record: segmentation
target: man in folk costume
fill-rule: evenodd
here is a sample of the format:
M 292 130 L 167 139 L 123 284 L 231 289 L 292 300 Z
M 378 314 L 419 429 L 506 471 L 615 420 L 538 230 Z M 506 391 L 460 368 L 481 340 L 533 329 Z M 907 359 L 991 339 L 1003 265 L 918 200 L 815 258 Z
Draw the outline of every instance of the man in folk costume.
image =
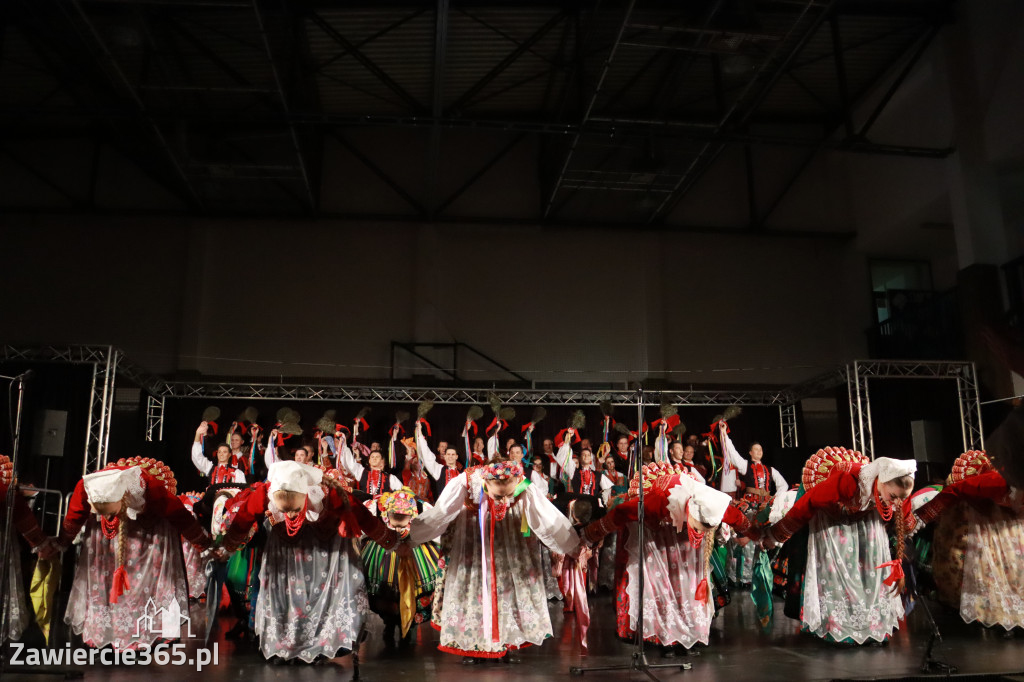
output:
M 433 592 L 439 576 L 439 555 L 436 543 L 427 542 L 412 548 L 412 556 L 403 556 L 393 549 L 386 549 L 368 536 L 364 541 L 361 552 L 362 560 L 366 575 L 370 608 L 384 620 L 384 640 L 386 648 L 394 648 L 397 629 L 401 648 L 413 646 L 417 624 L 430 620 Z M 376 500 L 383 524 L 401 538 L 408 535 L 410 522 L 418 515 L 423 504 L 408 487 L 384 494 Z
M 296 446 L 288 453 L 280 438 L 281 432 L 276 428 L 271 430 L 268 436 L 268 444 L 264 451 L 264 462 L 268 470 L 272 464 L 282 461 L 294 461 L 301 464 L 313 465 L 314 461 L 313 451 L 303 443 Z
M 635 637 L 638 620 L 642 620 L 644 640 L 661 645 L 666 656 L 683 654 L 697 643 L 707 644 L 714 610 L 711 589 L 710 555 L 713 550 L 715 528 L 725 521 L 741 532 L 749 532 L 750 525 L 726 495 L 697 481 L 686 469 L 666 463 L 647 464 L 633 480 L 626 501 L 617 505 L 601 519 L 588 525 L 582 537 L 592 546 L 616 530 L 619 536 L 616 572 L 616 594 L 617 634 L 628 641 Z M 645 529 L 643 549 L 639 546 L 638 521 L 639 487 L 642 480 L 644 487 Z M 644 616 L 639 615 L 639 563 L 644 562 Z
M 944 488 L 917 511 L 917 516 L 925 523 L 939 522 L 934 535 L 933 558 L 933 574 L 940 600 L 958 610 L 965 623 L 977 622 L 987 627 L 1000 626 L 1009 632 L 1016 628 L 1024 628 L 1024 495 L 1024 489 L 1011 487 L 984 451 L 970 451 L 957 458 Z
M 206 457 L 203 450 L 203 442 L 209 431 L 209 423 L 203 420 L 197 429 L 191 451 L 191 457 L 194 464 L 201 474 L 210 478 L 211 483 L 218 483 L 233 482 L 245 485 L 246 481 L 245 473 L 238 467 L 238 461 L 234 457 L 229 446 L 223 443 L 218 446 L 216 452 L 216 464 Z
M 57 542 L 63 550 L 68 547 L 84 525 L 85 538 L 79 555 L 65 620 L 87 645 L 98 648 L 110 645 L 123 649 L 154 643 L 159 638 L 148 627 L 138 627 L 142 617 L 162 608 L 188 614 L 188 587 L 182 555 L 181 537 L 204 550 L 210 546 L 210 536 L 174 494 L 174 479 L 167 467 L 158 461 L 131 459 L 86 476 L 75 486 Z
M 614 482 L 605 476 L 603 472 L 595 469 L 592 452 L 588 449 L 581 450 L 579 458 L 581 463 L 578 467 L 572 457 L 572 449 L 571 444 L 574 437 L 578 438 L 574 429 L 568 428 L 564 432 L 556 458 L 570 484 L 570 492 L 592 496 L 602 504 L 607 504 Z
M 227 528 L 222 547 L 224 552 L 232 553 L 248 541 L 253 526 L 266 518 L 270 526 L 260 568 L 260 588 L 255 610 L 255 629 L 263 656 L 281 661 L 297 659 L 310 663 L 322 657 L 330 659 L 350 650 L 358 635 L 367 607 L 364 578 L 352 539 L 359 534 L 358 525 L 351 514 L 352 502 L 341 481 L 316 467 L 291 461 L 275 462 L 269 469 L 267 482 L 254 484 L 232 499 L 226 510 Z
M 730 438 L 725 421 L 720 421 L 718 426 L 723 455 L 738 475 L 743 490 L 738 506 L 752 523 L 763 509 L 770 507 L 775 494 L 786 492 L 789 488 L 788 483 L 778 470 L 763 463 L 763 449 L 760 443 L 754 441 L 749 448 L 749 461 L 741 456 Z M 753 577 L 753 569 L 760 556 L 761 549 L 753 543 L 737 544 L 733 542 L 728 556 L 727 571 L 730 582 L 739 584 L 741 588 L 750 588 Z
M 354 455 L 348 444 L 343 433 L 338 443 L 338 459 L 341 467 L 358 481 L 358 489 L 374 498 L 386 492 L 401 490 L 403 486 L 401 480 L 393 474 L 388 473 L 385 468 L 386 463 L 383 453 L 379 450 L 371 450 L 368 459 L 368 466 L 364 466 Z
M 506 658 L 510 652 L 528 645 L 539 645 L 552 634 L 543 577 L 541 546 L 575 556 L 579 548 L 579 539 L 569 522 L 547 498 L 545 492 L 524 477 L 521 462 L 498 457 L 482 466 L 472 467 L 449 482 L 434 507 L 412 520 L 406 542 L 415 547 L 448 531 L 442 546 L 444 578 L 435 592 L 432 624 L 440 633 L 439 650 L 463 656 L 463 663 L 472 663 L 481 658 Z M 393 530 L 372 539 L 388 548 L 399 540 Z
M 13 506 L 12 530 L 26 540 L 32 552 L 38 554 L 39 558 L 49 560 L 59 556 L 59 549 L 42 531 L 26 500 L 20 493 L 13 475 L 13 465 L 7 456 L 0 455 L 0 524 L 4 523 L 5 518 L 7 494 L 14 495 Z M 2 606 L 6 615 L 6 631 L 0 634 L 0 645 L 7 641 L 20 639 L 26 628 L 32 623 L 32 614 L 26 602 L 24 582 L 22 578 L 20 546 L 12 537 L 9 555 L 1 560 L 8 562 L 6 602 Z
M 447 446 L 445 450 L 440 453 L 444 460 L 444 465 L 437 461 L 437 457 L 430 448 L 422 432 L 422 423 L 417 421 L 415 434 L 417 452 L 423 467 L 432 480 L 433 499 L 438 499 L 449 482 L 453 480 L 462 472 L 458 462 L 459 458 L 457 450 L 453 447 Z
M 912 491 L 917 462 L 881 457 L 869 462 L 862 454 L 841 448 L 826 448 L 812 456 L 805 465 L 802 480 L 805 490 L 782 519 L 773 525 L 762 542 L 765 550 L 786 541 L 805 525 L 809 526 L 808 548 L 803 580 L 801 618 L 803 630 L 829 641 L 856 644 L 886 641 L 898 627 L 904 611 L 900 596 L 904 584 L 901 562 L 910 507 L 906 502 Z M 896 556 L 892 557 L 886 526 L 890 522 L 895 526 Z

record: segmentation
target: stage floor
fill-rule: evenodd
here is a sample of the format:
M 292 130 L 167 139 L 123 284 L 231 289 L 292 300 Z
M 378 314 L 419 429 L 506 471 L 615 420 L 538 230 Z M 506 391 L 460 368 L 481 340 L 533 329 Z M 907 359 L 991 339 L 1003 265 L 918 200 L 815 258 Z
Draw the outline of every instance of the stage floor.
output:
M 781 601 L 776 600 L 776 617 L 771 634 L 758 634 L 752 602 L 747 593 L 735 593 L 733 601 L 714 622 L 709 647 L 701 647 L 699 656 L 665 660 L 656 648 L 649 652 L 650 663 L 686 661 L 692 664 L 692 670 L 666 669 L 656 673 L 661 680 L 688 680 L 692 682 L 793 682 L 799 680 L 879 679 L 918 676 L 928 632 L 924 611 L 919 607 L 909 616 L 909 622 L 886 647 L 837 648 L 798 632 L 798 623 L 781 615 Z M 570 666 L 601 666 L 628 663 L 633 647 L 619 641 L 614 634 L 614 604 L 609 594 L 592 597 L 592 623 L 590 631 L 590 656 L 581 656 L 571 613 L 563 616 L 560 602 L 550 603 L 555 636 L 542 646 L 525 649 L 518 664 L 482 660 L 473 666 L 462 665 L 461 658 L 436 651 L 437 633 L 425 625 L 418 628 L 416 648 L 410 653 L 385 651 L 380 640 L 381 622 L 374 616 L 370 622 L 371 638 L 361 649 L 360 679 L 372 682 L 414 682 L 564 679 L 623 679 L 624 672 L 586 672 L 583 678 L 570 676 Z M 352 657 L 339 658 L 326 665 L 269 666 L 257 651 L 237 649 L 234 642 L 218 637 L 220 663 L 199 673 L 185 667 L 83 667 L 85 681 L 133 682 L 145 679 L 202 679 L 207 682 L 352 679 Z M 1024 635 L 1006 639 L 999 633 L 964 624 L 955 614 L 931 603 L 945 639 L 935 649 L 936 658 L 957 665 L 961 674 L 1024 673 Z M 14 668 L 3 679 L 42 681 L 54 678 L 26 675 Z M 640 672 L 631 672 L 630 679 L 645 679 Z

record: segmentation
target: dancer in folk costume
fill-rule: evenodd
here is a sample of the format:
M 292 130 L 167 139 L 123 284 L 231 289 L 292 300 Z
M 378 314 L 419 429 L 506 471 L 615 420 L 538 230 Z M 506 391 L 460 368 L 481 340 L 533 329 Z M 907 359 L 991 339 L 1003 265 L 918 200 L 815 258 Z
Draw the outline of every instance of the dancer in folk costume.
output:
M 381 617 L 385 624 L 384 637 L 385 646 L 391 649 L 395 644 L 397 628 L 402 648 L 413 645 L 417 625 L 430 619 L 433 594 L 439 575 L 439 556 L 437 543 L 426 542 L 412 548 L 411 555 L 401 555 L 394 549 L 386 549 L 369 536 L 363 543 L 361 552 L 364 569 L 366 574 L 370 608 Z M 422 503 L 408 487 L 397 491 L 385 493 L 378 498 L 377 503 L 383 524 L 400 538 L 408 536 L 410 522 L 419 514 Z M 364 519 L 360 526 L 375 526 Z
M 208 559 L 204 556 L 204 550 L 182 538 L 182 549 L 189 589 L 189 599 L 199 599 L 205 595 L 206 581 L 205 571 Z M 184 506 L 195 518 L 196 512 L 193 506 L 202 499 L 202 494 L 197 492 L 188 492 L 177 496 Z
M 188 614 L 188 584 L 182 554 L 181 537 L 203 550 L 211 545 L 209 535 L 175 495 L 175 482 L 170 470 L 162 463 L 153 459 L 131 458 L 84 477 L 73 491 L 57 542 L 65 550 L 85 525 L 85 536 L 76 568 L 65 620 L 87 645 L 98 648 L 110 645 L 125 649 L 154 643 L 158 637 L 136 622 L 143 616 L 161 608 Z
M 802 481 L 805 491 L 780 521 L 772 526 L 763 543 L 766 550 L 786 541 L 805 525 L 809 525 L 808 548 L 803 580 L 801 619 L 804 630 L 829 641 L 857 644 L 886 641 L 898 627 L 904 611 L 900 596 L 903 589 L 903 573 L 901 563 L 909 505 L 904 503 L 912 492 L 916 464 L 915 460 L 898 460 L 882 457 L 869 462 L 862 454 L 841 448 L 828 448 L 813 455 L 804 467 Z M 896 557 L 892 556 L 886 524 L 891 522 L 894 526 L 897 542 Z
M 203 443 L 209 432 L 210 422 L 202 421 L 196 431 L 191 453 L 191 458 L 199 473 L 210 478 L 211 483 L 235 482 L 244 486 L 246 482 L 245 473 L 239 468 L 237 459 L 232 455 L 230 447 L 224 443 L 218 445 L 216 452 L 216 464 L 206 457 L 203 450 Z
M 436 455 L 430 448 L 422 432 L 422 422 L 417 422 L 415 434 L 417 454 L 423 468 L 432 480 L 432 491 L 434 500 L 439 499 L 445 487 L 461 473 L 461 468 L 458 462 L 459 457 L 456 449 L 448 444 L 444 452 L 440 453 L 444 460 L 444 464 L 438 462 Z
M 572 442 L 574 437 L 578 437 L 574 428 L 568 428 L 564 432 L 557 454 L 556 459 L 569 483 L 569 490 L 574 493 L 592 496 L 603 505 L 607 504 L 614 482 L 595 468 L 593 454 L 589 449 L 582 449 L 579 456 L 580 463 L 578 467 L 572 456 Z
M 352 538 L 358 534 L 358 527 L 350 513 L 352 502 L 341 480 L 315 467 L 291 461 L 275 462 L 269 469 L 267 482 L 255 484 L 235 497 L 227 509 L 228 528 L 223 541 L 223 552 L 232 553 L 247 541 L 254 525 L 266 519 L 270 526 L 260 568 L 260 589 L 255 608 L 255 631 L 260 640 L 260 650 L 266 658 L 276 657 L 282 661 L 297 659 L 310 663 L 321 657 L 332 658 L 350 650 L 358 635 L 367 607 L 364 578 Z
M 368 459 L 368 466 L 364 466 L 354 455 L 352 451 L 348 446 L 344 433 L 340 434 L 338 441 L 338 460 L 341 468 L 358 481 L 358 489 L 372 497 L 376 497 L 384 493 L 398 490 L 403 487 L 401 480 L 394 475 L 387 472 L 385 468 L 386 462 L 383 454 L 379 449 L 370 451 Z
M 31 548 L 32 552 L 38 554 L 41 559 L 52 559 L 59 555 L 58 547 L 43 533 L 25 499 L 20 493 L 13 475 L 13 466 L 9 458 L 0 454 L 0 525 L 5 521 L 3 514 L 7 507 L 7 494 L 14 495 L 11 527 L 14 532 L 24 538 Z M 0 635 L 0 644 L 9 640 L 19 640 L 32 621 L 32 613 L 27 604 L 21 566 L 21 553 L 18 543 L 12 535 L 9 555 L 2 560 L 7 562 L 7 583 L 6 602 L 2 605 L 4 609 L 6 629 Z
M 482 466 L 470 468 L 448 483 L 434 507 L 412 520 L 406 541 L 413 546 L 427 542 L 448 530 L 442 541 L 444 578 L 435 593 L 432 624 L 440 633 L 440 651 L 464 656 L 463 662 L 471 663 L 480 658 L 503 658 L 511 651 L 531 644 L 538 645 L 553 634 L 542 577 L 541 545 L 574 557 L 580 543 L 568 520 L 547 499 L 545 492 L 525 478 L 521 463 L 498 457 Z M 397 534 L 390 529 L 385 536 L 372 538 L 387 548 L 397 541 Z
M 776 494 L 786 492 L 789 488 L 787 481 L 775 468 L 768 466 L 762 462 L 764 453 L 761 444 L 755 441 L 749 447 L 749 461 L 741 456 L 730 438 L 726 422 L 724 420 L 717 423 L 723 455 L 728 462 L 731 469 L 735 470 L 743 487 L 741 497 L 737 505 L 752 523 L 763 512 L 766 516 Z M 754 567 L 760 560 L 761 548 L 754 543 L 738 544 L 733 541 L 728 554 L 727 571 L 729 580 L 733 583 L 738 583 L 741 588 L 750 588 L 753 579 Z
M 1024 627 L 1024 489 L 1012 488 L 994 466 L 984 451 L 968 451 L 957 459 L 943 489 L 917 511 L 917 516 L 926 523 L 939 521 L 934 537 L 933 572 L 940 599 L 958 611 L 966 623 L 978 622 L 987 627 L 1000 626 L 1008 631 Z
M 600 520 L 589 524 L 582 537 L 590 544 L 596 544 L 608 533 L 617 531 L 619 535 L 616 572 L 617 598 L 617 634 L 626 640 L 636 637 L 637 621 L 642 619 L 644 640 L 663 646 L 666 655 L 683 654 L 697 643 L 707 644 L 714 610 L 711 591 L 710 557 L 714 547 L 714 531 L 724 520 L 740 532 L 748 532 L 749 524 L 726 495 L 697 481 L 686 468 L 668 463 L 654 463 L 645 466 L 633 479 L 625 501 L 617 505 Z M 638 493 L 641 479 L 644 487 L 645 527 L 644 548 L 639 547 L 638 520 Z M 639 563 L 644 560 L 644 617 L 639 617 Z

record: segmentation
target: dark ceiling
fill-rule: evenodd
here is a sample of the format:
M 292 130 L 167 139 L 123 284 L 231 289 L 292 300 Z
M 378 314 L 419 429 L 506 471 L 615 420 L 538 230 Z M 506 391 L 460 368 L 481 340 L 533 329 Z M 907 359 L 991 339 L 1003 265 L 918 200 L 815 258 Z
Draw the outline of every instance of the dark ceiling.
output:
M 523 147 L 535 149 L 536 195 L 529 219 L 544 223 L 598 218 L 613 223 L 664 224 L 682 197 L 730 150 L 746 160 L 746 172 L 734 173 L 740 196 L 754 195 L 755 147 L 786 148 L 799 158 L 777 190 L 750 208 L 750 226 L 762 224 L 818 151 L 835 148 L 874 154 L 943 156 L 948 150 L 871 142 L 870 128 L 951 13 L 950 0 L 720 0 L 604 2 L 320 2 L 313 0 L 7 0 L 1 4 L 0 88 L 3 128 L 0 157 L 60 191 L 44 157 L 26 152 L 25 141 L 88 140 L 116 151 L 174 194 L 180 214 L 321 216 L 325 149 L 343 149 L 393 191 L 392 201 L 365 216 L 429 221 L 459 218 L 449 210 L 457 199 Z M 369 131 L 389 131 L 413 141 L 401 159 L 428 179 L 458 166 L 461 175 L 446 186 L 410 186 L 393 172 L 395 151 L 362 141 Z M 493 137 L 493 149 L 481 163 L 454 165 L 449 135 L 468 129 Z M 72 209 L 103 211 L 95 196 L 64 192 Z

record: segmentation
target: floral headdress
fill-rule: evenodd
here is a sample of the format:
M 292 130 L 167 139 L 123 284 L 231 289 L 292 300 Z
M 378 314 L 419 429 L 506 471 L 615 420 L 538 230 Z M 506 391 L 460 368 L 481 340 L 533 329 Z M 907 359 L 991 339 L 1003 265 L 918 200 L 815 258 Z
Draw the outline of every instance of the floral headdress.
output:
M 516 461 L 502 461 L 500 462 L 494 462 L 483 465 L 482 470 L 482 475 L 485 480 L 505 480 L 524 475 L 522 464 Z
M 409 487 L 404 487 L 399 490 L 382 494 L 377 501 L 378 507 L 382 513 L 391 513 L 416 516 L 418 512 L 415 493 Z

